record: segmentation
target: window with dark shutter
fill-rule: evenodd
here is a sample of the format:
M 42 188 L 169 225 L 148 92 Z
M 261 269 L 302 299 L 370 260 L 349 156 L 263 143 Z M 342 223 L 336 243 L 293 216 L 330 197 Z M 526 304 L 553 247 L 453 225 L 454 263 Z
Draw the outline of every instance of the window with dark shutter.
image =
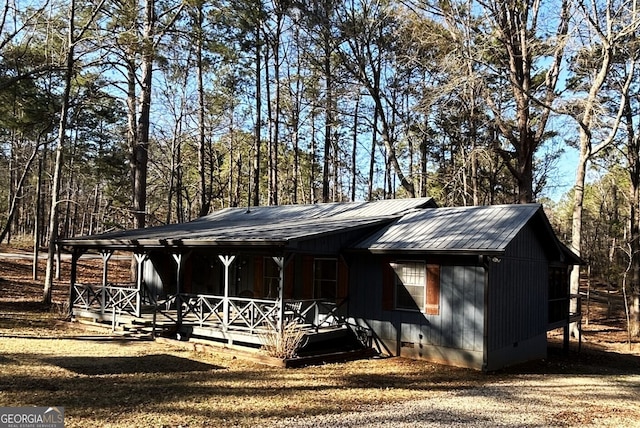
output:
M 403 261 L 396 262 L 391 265 L 395 273 L 395 309 L 416 310 L 422 311 L 425 306 L 425 296 L 426 276 L 425 263 L 417 261 Z
M 398 261 L 384 260 L 382 300 L 384 310 L 394 309 L 419 311 L 431 315 L 439 315 L 440 311 L 440 265 L 434 264 L 428 264 L 422 261 Z

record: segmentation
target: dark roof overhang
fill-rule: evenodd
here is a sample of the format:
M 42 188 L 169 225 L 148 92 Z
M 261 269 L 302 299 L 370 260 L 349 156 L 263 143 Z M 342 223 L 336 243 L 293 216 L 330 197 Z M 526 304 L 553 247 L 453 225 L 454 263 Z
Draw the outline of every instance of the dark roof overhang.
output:
M 395 255 L 399 254 L 408 255 L 426 255 L 457 256 L 501 256 L 505 254 L 505 250 L 493 249 L 415 249 L 407 248 L 402 250 L 396 249 L 351 249 L 350 252 L 357 253 L 362 253 L 364 252 L 373 254 L 390 255 Z

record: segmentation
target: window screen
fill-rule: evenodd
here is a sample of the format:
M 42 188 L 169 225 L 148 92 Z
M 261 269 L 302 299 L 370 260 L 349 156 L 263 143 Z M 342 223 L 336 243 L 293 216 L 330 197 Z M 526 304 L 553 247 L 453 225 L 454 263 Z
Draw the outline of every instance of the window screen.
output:
M 426 274 L 425 263 L 421 262 L 398 262 L 392 264 L 395 274 L 395 288 L 396 294 L 395 305 L 396 309 L 401 309 L 418 310 L 422 311 L 425 306 L 425 296 Z

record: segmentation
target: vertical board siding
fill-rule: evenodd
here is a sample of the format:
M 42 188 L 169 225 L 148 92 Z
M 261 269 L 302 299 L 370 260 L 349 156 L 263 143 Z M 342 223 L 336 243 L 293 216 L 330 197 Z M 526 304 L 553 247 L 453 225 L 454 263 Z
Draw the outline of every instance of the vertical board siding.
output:
M 460 266 L 442 265 L 440 271 L 440 313 L 436 315 L 428 315 L 422 312 L 383 309 L 382 295 L 384 264 L 389 262 L 381 257 L 359 257 L 351 262 L 350 277 L 350 299 L 349 316 L 372 329 L 375 336 L 389 347 L 388 351 L 394 354 L 400 351 L 402 343 L 411 348 L 411 352 L 417 352 L 425 346 L 443 347 L 478 352 L 483 351 L 484 320 L 483 316 L 484 292 L 484 268 L 479 266 Z
M 455 267 L 453 270 L 453 283 L 447 285 L 452 289 L 452 300 L 451 304 L 452 312 L 450 315 L 452 321 L 451 324 L 451 347 L 462 348 L 463 324 L 463 320 L 464 314 L 463 310 L 466 296 L 464 295 L 465 267 Z
M 455 321 L 454 293 L 454 270 L 447 266 L 443 266 L 441 270 L 441 297 L 442 301 L 441 308 L 441 316 L 433 320 L 436 327 L 433 332 L 434 340 L 431 344 L 449 347 L 454 347 L 453 332 L 453 325 Z
M 463 302 L 463 323 L 462 348 L 467 349 L 480 350 L 482 345 L 482 339 L 484 327 L 484 321 L 481 315 L 484 302 L 484 270 L 478 267 L 464 267 L 465 272 L 464 291 L 465 299 Z
M 489 351 L 495 350 L 511 346 L 515 348 L 520 341 L 526 340 L 546 333 L 548 313 L 548 263 L 543 250 L 531 228 L 527 226 L 521 231 L 507 248 L 505 255 L 500 262 L 491 264 L 489 274 L 489 303 L 488 316 L 490 333 L 488 339 Z

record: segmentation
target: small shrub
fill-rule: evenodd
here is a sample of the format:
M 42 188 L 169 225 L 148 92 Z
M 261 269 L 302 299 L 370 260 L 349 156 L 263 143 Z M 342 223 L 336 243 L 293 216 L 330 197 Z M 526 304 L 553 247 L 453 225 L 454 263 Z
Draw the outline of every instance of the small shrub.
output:
M 263 344 L 262 348 L 269 356 L 282 359 L 289 359 L 295 357 L 305 337 L 305 332 L 299 328 L 298 324 L 294 322 L 283 324 L 282 332 L 272 331 L 260 335 Z
M 70 320 L 69 302 L 65 300 L 65 301 L 60 303 L 58 302 L 52 302 L 50 308 L 50 312 L 60 319 L 65 320 Z

